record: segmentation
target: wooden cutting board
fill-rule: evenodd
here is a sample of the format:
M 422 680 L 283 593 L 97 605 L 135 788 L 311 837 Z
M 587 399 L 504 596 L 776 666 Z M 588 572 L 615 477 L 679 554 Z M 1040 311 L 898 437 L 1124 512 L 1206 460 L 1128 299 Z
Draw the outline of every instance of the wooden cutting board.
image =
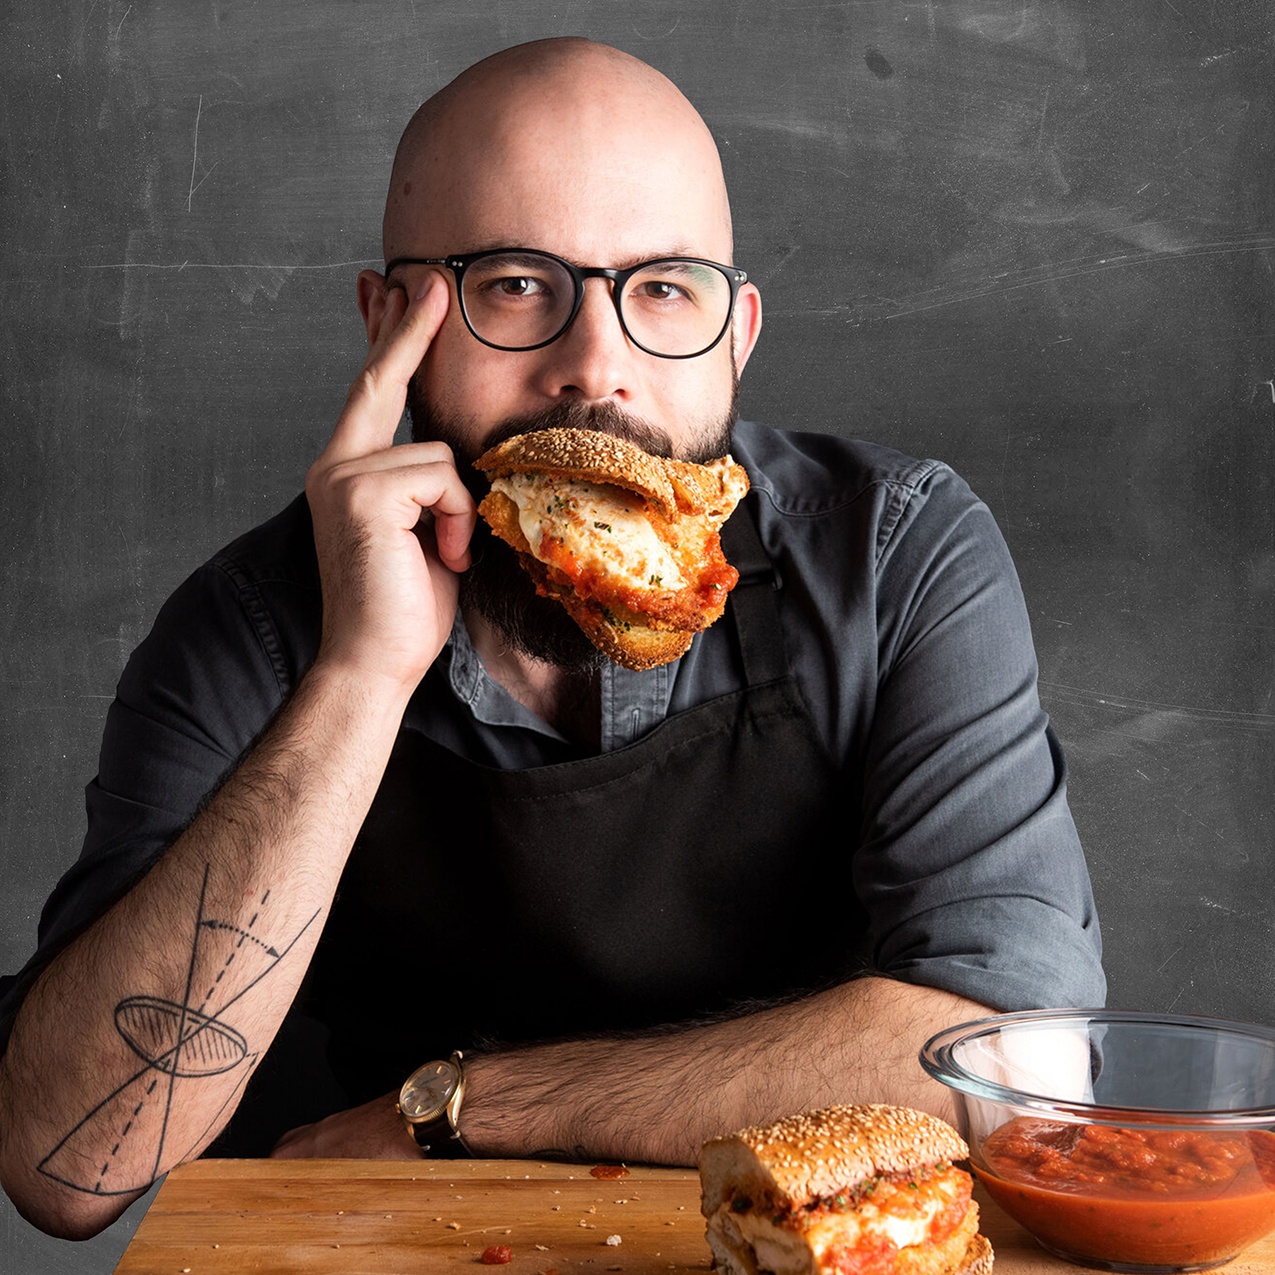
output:
M 172 1170 L 137 1231 L 115 1275 L 281 1275 L 419 1275 L 423 1272 L 506 1272 L 510 1275 L 599 1275 L 617 1272 L 648 1275 L 708 1271 L 711 1261 L 699 1208 L 699 1178 L 693 1171 L 640 1168 L 619 1179 L 595 1179 L 588 1167 L 519 1161 L 400 1161 L 202 1160 Z M 996 1249 L 995 1275 L 1077 1275 L 1079 1269 L 1046 1255 L 1027 1234 L 978 1192 L 983 1213 L 982 1229 Z M 1267 1238 L 1225 1269 L 1228 1275 L 1275 1275 L 1275 1239 Z M 508 1265 L 485 1267 L 480 1260 L 486 1247 L 507 1244 L 513 1255 Z

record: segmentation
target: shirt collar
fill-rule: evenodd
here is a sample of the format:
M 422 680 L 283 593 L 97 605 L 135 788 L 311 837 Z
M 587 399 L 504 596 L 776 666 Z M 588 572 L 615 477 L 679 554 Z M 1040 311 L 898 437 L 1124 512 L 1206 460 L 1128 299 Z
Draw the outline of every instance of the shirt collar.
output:
M 677 662 L 641 672 L 626 669 L 607 661 L 601 669 L 601 750 L 606 753 L 635 741 L 661 722 L 667 714 Z M 472 643 L 458 607 L 448 645 L 450 649 L 449 681 L 455 697 L 469 709 L 477 721 L 489 727 L 514 727 L 531 730 L 562 742 L 567 738 L 508 693 L 506 689 L 488 673 Z

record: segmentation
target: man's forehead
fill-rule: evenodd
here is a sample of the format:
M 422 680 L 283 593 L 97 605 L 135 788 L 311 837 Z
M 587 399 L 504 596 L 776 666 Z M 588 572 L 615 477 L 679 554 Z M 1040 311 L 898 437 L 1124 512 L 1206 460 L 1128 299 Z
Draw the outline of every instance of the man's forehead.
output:
M 512 145 L 471 156 L 425 194 L 408 219 L 415 226 L 415 239 L 439 240 L 430 251 L 453 252 L 512 246 L 541 247 L 581 264 L 621 264 L 621 259 L 644 260 L 663 255 L 714 256 L 729 251 L 729 223 L 717 180 L 691 157 L 668 150 L 649 160 L 632 148 L 594 155 L 577 144 L 546 154 L 534 142 L 520 152 Z

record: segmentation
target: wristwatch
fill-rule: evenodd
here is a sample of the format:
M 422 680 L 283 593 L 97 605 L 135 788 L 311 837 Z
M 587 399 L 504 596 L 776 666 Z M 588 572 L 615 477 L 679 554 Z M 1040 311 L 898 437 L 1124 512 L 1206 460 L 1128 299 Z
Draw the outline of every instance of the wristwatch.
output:
M 460 1158 L 470 1154 L 460 1138 L 457 1123 L 465 1086 L 462 1053 L 458 1049 L 448 1059 L 430 1062 L 415 1070 L 402 1086 L 397 1106 L 405 1120 L 408 1130 L 424 1154 L 432 1158 Z

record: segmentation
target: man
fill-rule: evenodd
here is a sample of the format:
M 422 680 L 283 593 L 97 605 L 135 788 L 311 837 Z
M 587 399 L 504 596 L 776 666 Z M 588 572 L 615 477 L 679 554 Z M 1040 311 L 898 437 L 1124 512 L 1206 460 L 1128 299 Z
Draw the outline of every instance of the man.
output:
M 82 1236 L 104 1227 L 160 1173 L 205 1149 L 229 1120 L 296 997 L 331 1033 L 331 1061 L 347 1107 L 284 1135 L 276 1154 L 414 1156 L 422 1153 L 396 1102 L 411 1069 L 462 1049 L 465 1089 L 454 1127 L 475 1156 L 548 1154 L 692 1164 L 707 1135 L 829 1101 L 888 1100 L 944 1111 L 946 1099 L 915 1065 L 917 1048 L 938 1027 L 1000 1009 L 1101 1000 L 1097 926 L 1056 752 L 1037 702 L 1027 620 L 1005 549 L 986 511 L 945 467 L 822 436 L 790 437 L 733 422 L 737 382 L 761 331 L 756 287 L 740 285 L 723 339 L 703 350 L 643 351 L 628 338 L 611 279 L 569 271 L 686 256 L 731 266 L 731 221 L 716 150 L 696 112 L 660 74 L 620 52 L 573 39 L 521 46 L 476 65 L 417 112 L 396 154 L 383 228 L 387 273 L 358 277 L 370 354 L 299 503 L 222 553 L 175 594 L 123 677 L 90 796 L 89 843 L 46 910 L 38 956 L 5 993 L 12 1029 L 0 1067 L 0 1179 L 21 1212 L 52 1233 Z M 600 661 L 551 604 L 538 598 L 476 521 L 469 462 L 500 436 L 562 423 L 617 432 L 686 459 L 735 451 L 755 489 L 723 534 L 743 577 L 724 618 L 675 665 L 637 675 Z M 470 254 L 514 248 L 486 285 L 525 298 L 555 269 L 580 293 L 575 321 L 535 348 L 503 349 L 461 307 Z M 413 411 L 413 443 L 391 445 L 405 400 Z

